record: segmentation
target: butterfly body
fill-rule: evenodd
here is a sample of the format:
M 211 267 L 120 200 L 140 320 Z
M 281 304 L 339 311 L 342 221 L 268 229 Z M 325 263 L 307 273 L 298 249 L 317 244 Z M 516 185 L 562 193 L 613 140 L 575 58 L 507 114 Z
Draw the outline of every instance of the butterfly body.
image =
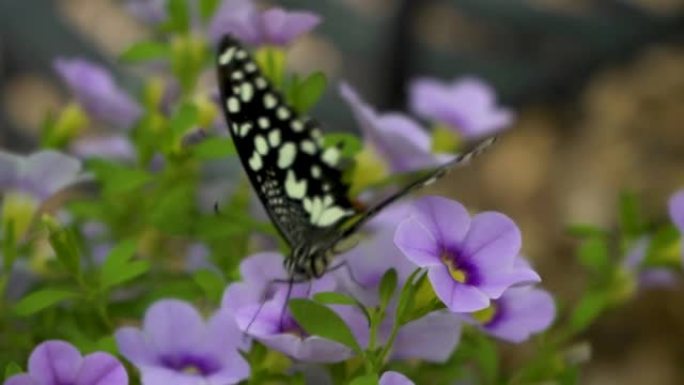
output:
M 221 94 L 221 103 L 233 141 L 248 177 L 271 220 L 292 250 L 283 263 L 291 280 L 303 281 L 322 276 L 327 270 L 334 256 L 352 247 L 357 241 L 359 228 L 383 208 L 406 194 L 439 178 L 455 165 L 463 163 L 481 151 L 486 145 L 460 156 L 367 210 L 355 205 L 348 196 L 349 185 L 342 181 L 341 152 L 337 147 L 324 147 L 322 130 L 316 121 L 301 116 L 286 103 L 282 94 L 271 85 L 247 51 L 233 38 L 225 36 L 220 45 L 217 57 L 218 78 Z

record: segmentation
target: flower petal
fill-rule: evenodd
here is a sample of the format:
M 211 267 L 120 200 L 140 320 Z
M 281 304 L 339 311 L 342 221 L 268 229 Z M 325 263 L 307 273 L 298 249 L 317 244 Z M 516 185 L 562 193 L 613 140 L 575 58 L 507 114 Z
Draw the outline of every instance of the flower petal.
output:
M 250 346 L 250 341 L 238 327 L 233 312 L 225 308 L 221 308 L 207 321 L 206 338 L 205 345 L 213 352 L 220 356 L 228 351 L 233 351 L 237 348 L 244 350 L 248 350 Z
M 156 347 L 157 353 L 166 355 L 180 353 L 186 353 L 194 351 L 201 342 L 204 328 L 204 321 L 196 309 L 189 304 L 185 302 L 177 300 L 159 300 L 146 311 L 143 326 L 144 332 L 148 337 L 151 344 Z
M 521 236 L 519 228 L 510 218 L 500 213 L 492 212 L 484 212 L 473 217 L 470 229 L 461 247 L 461 252 L 473 261 L 482 275 L 489 271 L 505 270 L 512 268 L 521 247 Z
M 528 286 L 508 289 L 497 303 L 500 314 L 496 315 L 492 322 L 484 327 L 490 334 L 507 341 L 517 343 L 525 341 L 532 334 L 543 331 L 551 325 L 555 317 L 555 304 L 550 294 L 541 289 Z
M 128 375 L 123 365 L 114 357 L 107 353 L 97 352 L 89 355 L 84 358 L 75 385 L 128 385 Z
M 40 384 L 60 384 L 73 383 L 81 366 L 83 359 L 81 355 L 77 349 L 67 342 L 56 340 L 51 340 L 42 343 L 35 348 L 29 357 L 28 370 L 31 376 Z
M 261 25 L 263 30 L 265 43 L 283 46 L 287 45 L 293 40 L 316 27 L 321 22 L 321 18 L 314 13 L 303 11 L 286 11 L 280 8 L 272 8 L 265 11 L 260 15 L 261 19 Z
M 442 247 L 450 247 L 462 243 L 471 226 L 471 219 L 465 207 L 457 201 L 437 196 L 429 196 L 418 199 L 414 204 L 414 209 L 413 214 L 423 225 L 427 227 Z
M 115 336 L 119 352 L 128 360 L 136 365 L 151 365 L 156 363 L 157 359 L 149 342 L 141 330 L 131 327 L 125 327 L 117 330 Z
M 26 161 L 21 163 L 20 178 L 20 182 L 24 188 L 23 190 L 31 193 L 41 200 L 46 198 L 73 183 L 77 181 L 79 172 L 81 171 L 81 162 L 77 159 L 59 152 L 50 150 L 45 150 L 33 154 L 26 158 Z
M 13 376 L 6 380 L 3 385 L 44 385 L 42 384 L 37 382 L 28 374 L 20 374 Z
M 518 257 L 512 269 L 505 271 L 499 270 L 482 276 L 482 282 L 478 283 L 478 288 L 488 296 L 493 299 L 499 298 L 503 294 L 505 290 L 513 286 L 528 285 L 541 282 L 541 278 L 522 257 Z
M 397 335 L 393 348 L 392 358 L 401 360 L 404 359 L 421 359 L 426 361 L 439 363 L 444 362 L 448 359 L 460 341 L 462 322 L 456 315 L 446 312 L 433 312 L 402 327 Z
M 15 184 L 19 177 L 22 162 L 24 158 L 4 151 L 0 151 L 0 189 L 7 189 L 15 186 Z
M 282 254 L 274 252 L 264 252 L 251 255 L 240 263 L 240 271 L 242 280 L 256 287 L 263 287 L 275 280 L 282 280 L 287 278 L 287 273 L 283 266 L 283 258 Z
M 477 288 L 472 286 L 462 284 L 454 280 L 449 273 L 446 266 L 429 267 L 428 276 L 437 295 L 450 311 L 458 313 L 478 311 L 483 309 L 489 306 L 490 302 L 489 298 Z
M 303 338 L 292 334 L 278 334 L 268 336 L 259 337 L 259 340 L 265 345 L 286 354 L 295 359 L 308 362 L 325 363 L 331 363 L 343 361 L 353 356 L 353 352 L 345 346 L 335 342 L 315 336 Z
M 410 261 L 421 267 L 432 266 L 437 266 L 442 264 L 439 258 L 440 254 L 440 247 L 433 235 L 425 225 L 412 216 L 399 224 L 394 237 L 394 243 L 404 254 Z
M 216 44 L 225 34 L 230 34 L 235 36 L 241 41 L 247 44 L 256 45 L 261 43 L 263 39 L 259 23 L 259 13 L 254 3 L 250 0 L 223 0 L 221 5 L 215 13 L 213 18 L 210 24 L 208 33 L 211 40 Z
M 143 385 L 165 385 L 169 384 L 178 385 L 206 385 L 208 384 L 205 377 L 185 373 L 160 367 L 152 367 L 144 366 L 140 368 L 141 377 Z
M 397 372 L 391 371 L 386 371 L 381 377 L 379 381 L 379 385 L 415 385 L 412 381 L 402 374 Z
M 669 203 L 669 213 L 672 221 L 678 228 L 680 232 L 684 233 L 684 190 L 680 190 L 671 197 Z

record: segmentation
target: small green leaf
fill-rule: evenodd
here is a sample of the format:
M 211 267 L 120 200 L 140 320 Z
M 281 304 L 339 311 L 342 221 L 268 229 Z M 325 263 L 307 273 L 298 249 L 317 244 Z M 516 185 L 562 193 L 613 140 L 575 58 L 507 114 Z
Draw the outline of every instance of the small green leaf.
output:
M 190 18 L 189 9 L 188 5 L 187 0 L 167 0 L 167 11 L 169 16 L 168 25 L 169 29 L 173 31 L 184 33 L 189 31 L 190 25 Z
M 135 241 L 124 241 L 115 247 L 108 255 L 101 269 L 100 284 L 101 288 L 106 290 L 114 286 L 132 279 L 146 272 L 149 268 L 149 263 L 145 261 L 141 261 L 129 262 L 133 257 L 137 247 Z
M 570 329 L 575 332 L 580 332 L 587 328 L 603 311 L 608 305 L 608 300 L 606 294 L 601 292 L 588 292 L 580 301 L 572 312 L 570 319 Z
M 290 299 L 289 306 L 293 316 L 297 322 L 307 333 L 329 339 L 337 342 L 350 348 L 361 355 L 362 351 L 350 329 L 342 319 L 333 311 L 327 307 L 310 300 L 297 298 L 298 299 Z
M 136 63 L 160 59 L 167 59 L 170 57 L 171 53 L 170 47 L 166 44 L 152 41 L 141 41 L 133 44 L 120 55 L 120 60 L 126 63 Z
M 219 159 L 234 155 L 236 154 L 236 150 L 232 140 L 228 138 L 222 138 L 217 137 L 206 139 L 192 147 L 192 152 L 199 160 L 206 160 Z
M 171 131 L 177 139 L 184 134 L 197 124 L 199 117 L 199 112 L 197 107 L 191 103 L 184 103 L 174 115 L 169 123 Z
M 345 294 L 336 292 L 321 292 L 314 294 L 313 299 L 317 302 L 322 304 L 335 305 L 357 305 L 357 301 L 353 298 Z
M 379 384 L 379 380 L 377 374 L 369 374 L 358 377 L 357 377 L 349 384 L 352 385 L 377 385 Z
M 645 226 L 641 217 L 641 212 L 638 197 L 633 192 L 623 192 L 620 197 L 620 226 L 623 233 L 627 238 L 632 238 L 640 236 L 644 230 Z
M 396 289 L 397 285 L 397 274 L 396 269 L 392 268 L 386 271 L 381 280 L 379 287 L 379 296 L 381 303 L 383 307 L 387 305 L 391 299 Z
M 193 275 L 193 279 L 195 282 L 203 291 L 212 302 L 219 302 L 226 285 L 226 283 L 222 276 L 214 271 L 205 269 L 197 271 Z
M 67 300 L 78 297 L 78 293 L 72 291 L 56 289 L 43 289 L 34 292 L 21 299 L 14 307 L 14 312 L 20 316 L 28 316 L 36 313 Z
M 4 378 L 7 379 L 17 374 L 23 373 L 23 370 L 20 365 L 15 362 L 11 362 L 6 365 L 4 373 Z
M 609 252 L 606 238 L 600 237 L 592 237 L 584 240 L 579 247 L 577 252 L 580 263 L 586 268 L 595 273 L 604 273 L 611 268 Z
M 96 175 L 97 179 L 103 186 L 103 195 L 112 195 L 129 192 L 133 191 L 141 187 L 150 181 L 152 177 L 149 173 L 145 171 L 114 163 L 101 159 L 91 159 L 88 163 L 88 168 Z
M 482 375 L 484 379 L 483 383 L 489 384 L 493 384 L 497 383 L 499 363 L 498 351 L 494 342 L 485 336 L 478 336 L 477 341 L 477 346 L 475 350 L 475 359 Z
M 112 273 L 102 277 L 100 284 L 103 289 L 108 289 L 134 279 L 146 273 L 150 268 L 150 263 L 147 261 L 139 260 L 123 264 L 118 271 L 113 271 Z
M 72 230 L 70 229 L 62 228 L 51 220 L 47 218 L 43 218 L 46 222 L 49 232 L 49 241 L 60 263 L 71 273 L 76 276 L 80 276 L 81 271 L 80 264 L 80 252 L 77 239 Z
M 319 100 L 323 94 L 327 86 L 327 77 L 321 72 L 315 72 L 302 81 L 295 85 L 296 89 L 294 93 L 294 101 L 293 101 L 295 110 L 301 114 L 307 113 Z
M 213 16 L 217 9 L 219 4 L 220 4 L 220 0 L 199 0 L 199 7 L 200 15 L 204 21 L 209 20 Z
M 5 222 L 5 226 L 4 231 L 2 242 L 2 255 L 3 261 L 4 271 L 10 271 L 18 255 L 17 253 L 16 244 L 14 220 L 10 219 Z

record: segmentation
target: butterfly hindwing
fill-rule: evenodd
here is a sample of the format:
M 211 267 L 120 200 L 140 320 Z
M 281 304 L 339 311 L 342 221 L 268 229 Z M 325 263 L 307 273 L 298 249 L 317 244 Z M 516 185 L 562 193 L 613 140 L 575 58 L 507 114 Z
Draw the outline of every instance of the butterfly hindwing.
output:
M 301 116 L 288 105 L 281 93 L 272 86 L 250 54 L 234 39 L 225 36 L 220 45 L 218 56 L 218 78 L 221 94 L 221 102 L 236 149 L 250 181 L 272 221 L 291 247 L 301 244 L 318 232 L 333 232 L 337 224 L 356 213 L 347 195 L 349 186 L 342 181 L 342 174 L 338 166 L 341 157 L 340 150 L 335 147 L 324 148 L 322 132 L 316 121 Z

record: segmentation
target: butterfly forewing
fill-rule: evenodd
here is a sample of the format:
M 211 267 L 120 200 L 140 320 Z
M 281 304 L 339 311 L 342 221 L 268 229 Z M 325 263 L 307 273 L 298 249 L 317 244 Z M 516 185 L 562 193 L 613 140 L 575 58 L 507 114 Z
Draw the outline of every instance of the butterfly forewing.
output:
M 220 45 L 218 56 L 218 78 L 221 94 L 221 102 L 235 146 L 250 181 L 272 221 L 291 247 L 307 242 L 320 231 L 329 232 L 334 230 L 336 225 L 356 213 L 347 195 L 349 186 L 342 182 L 342 175 L 338 166 L 341 154 L 337 147 L 324 148 L 321 129 L 315 121 L 298 115 L 286 102 L 281 93 L 272 86 L 250 54 L 234 39 L 225 36 Z

